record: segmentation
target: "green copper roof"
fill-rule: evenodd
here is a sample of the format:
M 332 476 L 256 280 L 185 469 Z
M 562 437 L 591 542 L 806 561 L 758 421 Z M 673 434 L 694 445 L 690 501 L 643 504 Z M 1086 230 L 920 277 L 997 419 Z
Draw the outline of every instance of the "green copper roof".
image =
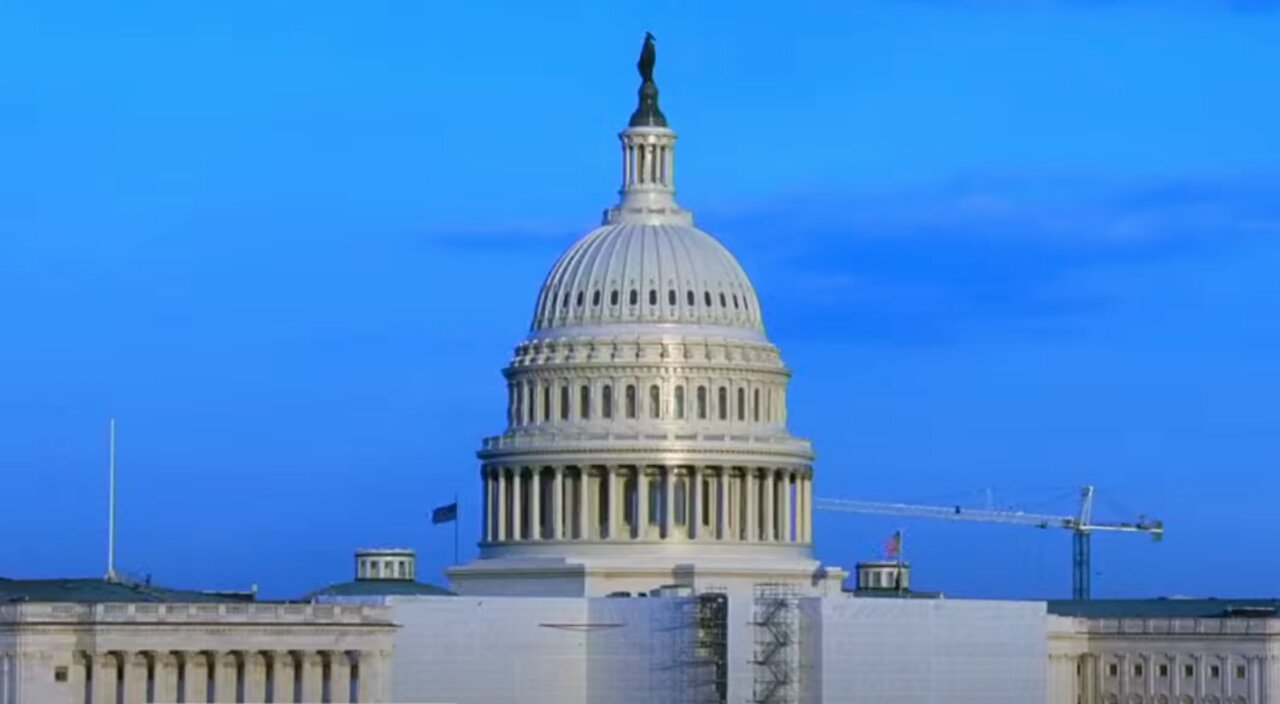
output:
M 57 602 L 98 603 L 115 602 L 226 603 L 243 602 L 242 598 L 202 592 L 169 589 L 153 585 L 107 581 L 102 579 L 16 579 L 0 578 L 0 603 L 13 602 Z
M 1236 617 L 1275 618 L 1280 616 L 1280 599 L 1159 598 L 1155 599 L 1126 599 L 1074 601 L 1064 600 L 1047 602 L 1048 613 L 1056 615 L 1103 619 L 1146 618 L 1223 618 Z
M 304 600 L 312 600 L 318 597 L 403 596 L 454 596 L 453 592 L 437 586 L 412 580 L 368 579 L 347 582 L 330 585 L 307 595 Z

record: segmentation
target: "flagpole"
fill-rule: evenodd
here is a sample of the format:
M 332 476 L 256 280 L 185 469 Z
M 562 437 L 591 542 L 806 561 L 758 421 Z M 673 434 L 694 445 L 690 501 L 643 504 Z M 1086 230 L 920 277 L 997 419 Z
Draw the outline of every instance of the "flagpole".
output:
M 896 581 L 898 593 L 901 594 L 903 590 L 903 558 L 905 542 L 905 531 L 899 528 L 898 535 L 897 570 Z
M 454 565 L 459 564 L 459 552 L 458 525 L 460 520 L 458 500 L 458 496 L 455 492 L 454 498 L 455 514 L 453 524 L 454 522 Z

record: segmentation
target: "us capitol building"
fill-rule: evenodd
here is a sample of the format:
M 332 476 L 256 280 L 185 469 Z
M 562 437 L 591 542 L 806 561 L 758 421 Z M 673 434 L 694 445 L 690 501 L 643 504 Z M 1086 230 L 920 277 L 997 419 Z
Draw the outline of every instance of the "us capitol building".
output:
M 448 569 L 449 589 L 418 581 L 413 549 L 377 548 L 357 552 L 353 578 L 286 601 L 261 601 L 253 594 L 178 591 L 109 579 L 0 579 L 0 704 L 132 704 L 176 702 L 454 702 L 460 704 L 1280 704 L 1280 599 L 1169 599 L 1058 601 L 953 599 L 908 588 L 906 565 L 882 562 L 859 564 L 856 578 L 813 558 L 813 449 L 787 429 L 788 368 L 767 335 L 756 291 L 736 259 L 675 200 L 675 134 L 659 106 L 652 36 L 641 50 L 638 105 L 621 135 L 622 184 L 619 202 L 553 265 L 537 296 L 532 323 L 504 372 L 508 398 L 505 430 L 483 441 L 479 453 L 483 515 L 477 560 Z

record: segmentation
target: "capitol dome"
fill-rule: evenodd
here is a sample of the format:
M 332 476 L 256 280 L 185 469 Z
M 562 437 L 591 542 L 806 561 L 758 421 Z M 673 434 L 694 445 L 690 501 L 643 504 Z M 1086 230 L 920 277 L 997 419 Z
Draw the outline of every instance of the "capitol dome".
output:
M 712 236 L 694 227 L 692 214 L 675 202 L 675 134 L 659 108 L 650 36 L 638 66 L 642 77 L 638 106 L 621 134 L 622 184 L 619 203 L 605 211 L 602 225 L 573 243 L 552 266 L 538 294 L 530 330 L 503 371 L 507 387 L 506 428 L 482 441 L 480 450 L 483 518 L 479 560 L 448 570 L 454 590 L 464 594 L 600 594 L 649 590 L 669 583 L 786 581 L 813 586 L 830 577 L 812 557 L 812 447 L 787 429 L 787 387 L 791 373 L 765 333 L 761 308 L 753 285 L 733 255 Z
M 627 324 L 650 325 L 691 325 L 731 328 L 763 333 L 760 308 L 753 286 L 732 254 L 712 236 L 689 225 L 635 222 L 609 223 L 589 233 L 566 251 L 554 265 L 542 287 L 532 325 L 532 330 L 560 333 L 563 329 L 581 326 Z

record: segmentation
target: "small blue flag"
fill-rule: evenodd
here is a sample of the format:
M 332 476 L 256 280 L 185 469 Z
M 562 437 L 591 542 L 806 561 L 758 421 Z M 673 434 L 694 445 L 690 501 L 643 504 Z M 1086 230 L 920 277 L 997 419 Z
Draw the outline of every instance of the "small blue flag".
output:
M 452 503 L 435 508 L 432 513 L 432 524 L 438 524 L 452 522 L 457 520 L 458 505 L 456 501 Z

